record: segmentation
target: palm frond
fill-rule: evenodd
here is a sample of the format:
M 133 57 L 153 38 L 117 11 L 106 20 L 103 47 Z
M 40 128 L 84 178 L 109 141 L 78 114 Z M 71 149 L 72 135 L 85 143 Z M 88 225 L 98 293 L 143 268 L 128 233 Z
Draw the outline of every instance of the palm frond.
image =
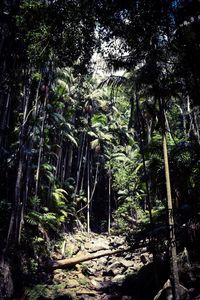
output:
M 117 87 L 126 85 L 129 81 L 126 77 L 122 76 L 110 75 L 112 76 L 110 76 L 99 84 L 98 88 L 102 88 L 104 86 Z

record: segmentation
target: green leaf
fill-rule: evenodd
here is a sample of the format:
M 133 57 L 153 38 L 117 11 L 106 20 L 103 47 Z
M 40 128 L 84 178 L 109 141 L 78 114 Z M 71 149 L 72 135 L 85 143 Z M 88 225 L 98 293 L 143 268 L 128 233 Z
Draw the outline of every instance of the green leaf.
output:
M 123 153 L 114 153 L 111 155 L 111 159 L 118 160 L 116 161 L 127 162 L 131 160 Z
M 92 131 L 90 131 L 86 133 L 88 134 L 88 135 L 92 137 L 98 138 L 98 135 Z
M 105 140 L 110 142 L 110 140 L 111 142 L 113 138 L 112 134 L 107 133 L 99 132 L 99 135 L 100 139 Z
M 57 188 L 56 191 L 60 193 L 62 193 L 66 195 L 68 195 L 68 192 L 65 190 L 61 188 Z
M 75 138 L 69 134 L 65 132 L 65 135 L 69 141 L 70 140 L 77 148 L 78 146 L 78 144 Z
M 67 218 L 68 217 L 68 213 L 64 210 L 62 209 L 61 208 L 60 213 L 62 213 L 63 216 Z
M 91 147 L 91 149 L 95 149 L 97 145 L 98 146 L 100 144 L 99 141 L 99 139 L 94 139 L 96 140 L 91 141 L 90 145 Z
M 102 114 L 96 114 L 92 116 L 91 121 L 92 126 L 96 127 L 97 126 L 106 125 L 107 121 L 107 116 Z

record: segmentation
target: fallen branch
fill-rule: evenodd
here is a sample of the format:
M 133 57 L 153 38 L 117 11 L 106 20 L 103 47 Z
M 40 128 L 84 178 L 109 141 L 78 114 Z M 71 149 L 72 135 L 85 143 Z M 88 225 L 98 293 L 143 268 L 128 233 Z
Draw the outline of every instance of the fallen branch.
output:
M 90 254 L 82 256 L 75 257 L 63 259 L 55 261 L 52 262 L 51 268 L 54 269 L 60 269 L 70 267 L 80 263 L 86 261 L 102 257 L 107 256 L 108 256 L 124 252 L 127 252 L 133 250 L 133 249 L 129 247 L 130 248 L 116 250 L 112 251 L 114 250 L 101 251 L 97 253 Z

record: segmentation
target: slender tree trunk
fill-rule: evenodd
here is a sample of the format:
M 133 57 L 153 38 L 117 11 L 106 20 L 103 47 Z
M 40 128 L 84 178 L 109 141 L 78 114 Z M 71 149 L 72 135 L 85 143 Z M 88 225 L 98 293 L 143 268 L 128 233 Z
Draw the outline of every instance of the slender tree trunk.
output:
M 37 118 L 38 110 L 38 105 L 39 93 L 41 82 L 41 78 L 38 83 L 38 84 L 35 97 L 35 101 L 34 108 L 35 115 Z
M 169 123 L 167 117 L 166 111 L 164 111 L 165 122 L 166 126 L 166 130 L 171 140 L 173 141 L 173 137 L 172 137 L 170 128 Z
M 151 141 L 152 133 L 152 120 L 148 120 L 147 123 L 147 144 L 149 145 Z
M 5 132 L 6 127 L 8 127 L 8 118 L 9 112 L 10 100 L 10 96 L 11 92 L 9 89 L 7 96 L 5 107 L 3 110 L 1 125 L 1 132 L 2 134 L 0 136 L 0 145 L 3 145 L 3 137 L 5 133 L 4 130 Z
M 37 166 L 35 181 L 35 196 L 37 196 L 38 195 L 39 179 L 41 163 L 43 149 L 44 143 L 44 127 L 46 118 L 47 110 L 46 112 L 47 107 L 48 93 L 48 86 L 46 86 L 46 89 L 44 101 L 44 109 L 42 121 L 41 130 L 41 135 L 39 147 L 38 161 Z
M 89 203 L 91 203 L 93 199 L 93 198 L 96 188 L 98 180 L 99 163 L 100 162 L 97 162 L 96 170 L 95 175 L 94 185 L 91 193 L 90 193 L 91 195 L 89 201 Z M 86 205 L 77 211 L 77 213 L 81 212 L 83 210 L 88 207 L 88 202 Z M 88 176 L 87 177 L 88 179 Z
M 74 194 L 74 198 L 76 197 L 78 190 L 80 179 L 81 170 L 83 157 L 85 144 L 86 136 L 86 132 L 83 132 L 82 141 L 82 142 L 79 158 L 77 170 L 76 183 Z
M 200 144 L 200 137 L 199 130 L 198 117 L 196 112 L 193 113 L 194 117 L 194 123 L 196 134 L 197 139 L 199 144 Z
M 59 143 L 59 148 L 57 156 L 57 159 L 55 173 L 55 178 L 59 180 L 60 179 L 61 179 L 63 169 L 62 168 L 63 164 L 62 163 L 63 152 L 62 143 L 62 138 L 61 136 L 61 141 Z
M 87 164 L 88 150 L 88 144 L 87 142 L 85 149 L 85 160 L 83 166 L 82 176 L 80 190 L 82 193 L 84 184 L 85 175 Z
M 130 108 L 131 108 L 129 120 L 128 129 L 132 128 L 133 124 L 134 114 L 134 100 L 132 96 L 130 99 Z
M 110 165 L 109 167 L 108 182 L 108 235 L 110 235 L 111 225 L 111 189 L 112 173 Z
M 167 147 L 166 128 L 166 122 L 164 106 L 163 100 L 159 99 L 159 104 L 161 120 L 162 131 L 163 153 L 164 158 L 165 174 L 166 185 L 167 199 L 167 208 L 169 232 L 169 247 L 170 263 L 172 280 L 173 296 L 174 300 L 180 300 L 180 287 L 178 270 L 177 259 L 176 245 L 175 228 L 173 212 L 173 208 L 171 192 L 170 175 L 169 170 L 168 151 Z
M 70 177 L 72 168 L 73 156 L 73 147 L 70 143 L 69 145 L 68 150 L 67 162 L 67 166 L 65 174 L 65 177 L 66 179 Z
M 14 199 L 14 203 L 11 215 L 9 227 L 7 237 L 7 239 L 5 251 L 6 251 L 10 241 L 11 237 L 13 238 L 12 241 L 13 245 L 19 245 L 20 241 L 21 232 L 22 224 L 22 220 L 23 216 L 21 212 L 23 204 L 21 197 L 22 180 L 23 174 L 24 161 L 25 139 L 25 129 L 27 125 L 27 119 L 29 102 L 30 92 L 29 87 L 29 83 L 24 84 L 24 94 L 23 101 L 24 99 L 23 108 L 23 118 L 20 132 L 19 137 L 20 142 L 19 147 L 19 160 L 16 180 L 15 189 Z
M 169 171 L 169 164 L 168 159 L 167 144 L 166 135 L 164 131 L 163 134 L 163 152 L 164 156 L 165 172 L 166 184 L 167 198 L 168 214 L 169 234 L 169 246 L 170 256 L 171 262 L 170 260 L 172 275 L 173 290 L 174 300 L 179 300 L 180 298 L 179 283 L 179 278 L 177 260 L 176 244 L 175 231 L 174 225 L 173 208 L 171 194 L 170 176 Z
M 184 106 L 185 106 L 184 104 L 182 109 L 181 105 L 176 104 L 176 105 L 179 110 L 182 117 L 182 121 L 183 127 L 184 136 L 187 137 L 186 120 L 186 112 Z
M 139 101 L 138 96 L 136 91 L 136 103 L 137 115 L 139 131 L 139 144 L 142 157 L 143 168 L 144 172 L 145 180 L 145 184 L 147 196 L 147 198 L 145 201 L 147 202 L 149 215 L 150 221 L 150 223 L 153 231 L 153 220 L 152 213 L 151 202 L 149 186 L 148 178 L 147 173 L 145 158 L 144 151 L 144 138 L 142 138 L 142 127 L 140 117 L 141 114 L 139 105 Z M 145 202 L 144 207 L 145 209 L 146 204 Z M 144 135 L 144 129 L 143 131 L 143 137 Z
M 87 168 L 87 232 L 90 233 L 90 154 L 88 150 Z
M 146 194 L 147 196 L 145 200 L 144 207 L 144 209 L 146 209 L 146 205 L 147 203 L 148 208 L 151 230 L 153 233 L 154 225 L 152 213 L 152 209 L 150 191 L 150 178 L 148 178 L 146 165 L 144 149 L 145 132 L 143 124 L 141 124 L 141 119 L 140 117 L 141 113 L 140 109 L 138 96 L 136 90 L 136 103 L 137 115 L 139 131 L 139 145 L 142 158 L 143 169 L 144 173 L 145 181 Z M 155 262 L 157 256 L 156 252 L 153 238 L 150 233 L 149 238 L 149 245 L 153 255 L 153 259 Z M 156 285 L 157 286 L 159 286 L 159 282 L 156 265 L 155 264 L 153 265 L 154 271 L 154 277 Z M 151 136 L 148 135 L 152 132 L 148 130 L 147 135 L 147 142 L 149 142 L 150 144 Z
M 19 238 L 18 240 L 20 245 L 21 237 L 21 232 L 23 227 L 24 221 L 24 212 L 27 204 L 29 191 L 29 186 L 31 170 L 32 157 L 27 155 L 26 157 L 27 167 L 26 165 L 26 170 L 25 187 L 23 193 L 23 202 L 21 206 L 21 213 L 19 229 Z M 29 146 L 30 151 L 31 151 L 31 147 Z
M 63 184 L 65 180 L 66 171 L 67 165 L 67 154 L 68 152 L 66 148 L 65 147 L 65 151 L 62 152 L 64 152 L 63 157 L 62 167 L 61 178 L 61 183 L 63 186 Z
M 96 169 L 94 183 L 90 198 L 90 202 L 92 202 L 93 198 L 96 188 L 98 180 L 99 165 L 99 160 L 96 164 Z

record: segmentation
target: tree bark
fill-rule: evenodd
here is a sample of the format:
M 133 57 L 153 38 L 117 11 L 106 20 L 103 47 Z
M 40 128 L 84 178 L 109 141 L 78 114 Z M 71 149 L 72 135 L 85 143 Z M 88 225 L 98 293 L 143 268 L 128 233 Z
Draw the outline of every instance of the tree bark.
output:
M 99 166 L 99 162 L 97 162 L 96 170 L 95 175 L 94 185 L 92 190 L 89 202 L 89 204 L 92 202 L 93 198 L 96 188 L 98 181 L 98 176 Z M 81 212 L 83 210 L 88 207 L 88 202 L 87 204 L 78 210 L 77 213 Z M 84 177 L 84 172 L 83 175 Z M 82 189 L 81 190 L 82 192 Z
M 76 180 L 76 184 L 74 192 L 74 197 L 75 199 L 78 192 L 79 185 L 80 179 L 81 170 L 83 157 L 85 144 L 86 144 L 86 132 L 83 132 L 82 135 L 82 140 L 81 147 L 79 153 L 78 160 L 77 171 Z
M 47 112 L 46 110 L 47 106 L 48 94 L 48 86 L 47 84 L 46 89 L 44 103 L 44 108 L 42 121 L 41 128 L 41 135 L 39 147 L 39 151 L 38 158 L 36 174 L 35 181 L 35 196 L 39 195 L 38 194 L 39 181 L 40 171 L 41 162 L 43 149 L 44 143 L 44 128 L 46 117 Z
M 63 259 L 61 260 L 53 261 L 52 265 L 51 266 L 52 269 L 61 269 L 73 266 L 82 262 L 98 258 L 124 252 L 131 251 L 131 248 L 125 248 L 127 249 L 112 250 L 100 251 L 96 253 L 86 255 L 77 257 Z
M 170 181 L 169 166 L 167 148 L 167 143 L 165 131 L 163 131 L 163 152 L 164 156 L 165 174 L 166 181 L 167 201 L 168 220 L 169 228 L 169 242 L 170 260 L 172 276 L 172 283 L 174 298 L 174 300 L 179 300 L 180 298 L 179 285 L 179 278 L 177 260 L 176 246 L 176 242 L 174 224 L 173 209 L 171 193 L 171 186 Z
M 2 114 L 1 129 L 0 127 L 1 131 L 2 134 L 0 136 L 0 145 L 4 146 L 3 145 L 3 138 L 5 134 L 5 129 L 9 127 L 8 122 L 9 109 L 10 103 L 10 99 L 11 89 L 9 89 L 6 100 L 5 107 L 3 107 L 3 111 L 4 113 Z
M 88 150 L 88 155 L 87 170 L 87 232 L 90 233 L 90 153 Z
M 109 167 L 108 182 L 108 235 L 110 235 L 111 223 L 111 187 L 112 173 L 110 165 Z
M 20 143 L 19 144 L 19 157 L 17 173 L 15 187 L 14 201 L 9 226 L 5 250 L 6 251 L 10 242 L 15 246 L 19 245 L 20 241 L 20 240 L 22 225 L 23 212 L 22 208 L 23 202 L 21 196 L 22 186 L 22 182 L 24 167 L 24 160 L 25 158 L 24 153 L 26 145 L 25 144 L 25 139 L 27 122 L 28 108 L 29 104 L 30 90 L 29 81 L 27 81 L 24 85 L 23 94 L 24 92 L 23 103 L 23 115 L 22 124 L 20 129 L 19 138 Z M 26 78 L 25 81 L 27 80 Z

